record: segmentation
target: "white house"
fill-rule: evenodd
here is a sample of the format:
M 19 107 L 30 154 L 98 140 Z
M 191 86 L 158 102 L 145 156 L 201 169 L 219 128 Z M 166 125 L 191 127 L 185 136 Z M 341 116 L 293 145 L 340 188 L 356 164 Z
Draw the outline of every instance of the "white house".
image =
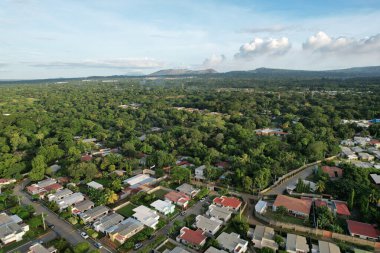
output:
M 201 166 L 196 168 L 195 171 L 195 178 L 199 180 L 203 180 L 205 179 L 205 175 L 204 170 L 205 172 L 206 166 L 204 165 Z
M 357 160 L 358 158 L 356 154 L 349 148 L 347 147 L 341 146 L 342 154 L 342 156 L 348 159 L 349 160 Z
M 134 212 L 133 217 L 145 225 L 154 229 L 156 229 L 156 227 L 159 221 L 159 217 L 160 217 L 157 213 L 149 208 L 142 205 L 133 209 Z
M 360 160 L 367 161 L 373 161 L 375 157 L 374 156 L 364 152 L 360 152 L 359 154 L 358 152 L 358 156 Z
M 124 220 L 124 217 L 117 213 L 111 213 L 96 220 L 93 224 L 94 230 L 100 232 L 104 233 L 110 228 L 118 224 Z
M 225 232 L 224 232 L 218 236 L 217 240 L 221 248 L 231 253 L 243 253 L 247 251 L 248 247 L 248 241 L 241 239 L 239 234 L 237 234 L 233 232 L 229 234 Z
M 226 222 L 230 219 L 232 215 L 232 211 L 231 211 L 227 208 L 222 206 L 218 206 L 211 204 L 213 205 L 210 205 L 208 210 L 206 213 L 207 216 L 213 217 L 220 220 L 224 222 Z
M 15 241 L 21 241 L 26 232 L 29 231 L 29 226 L 26 224 L 22 224 L 22 220 L 19 216 L 15 215 L 10 216 L 5 213 L 1 213 L 0 216 L 0 239 L 1 241 L 4 245 Z
M 254 247 L 261 249 L 266 247 L 271 249 L 276 252 L 278 249 L 278 244 L 274 241 L 274 237 L 275 233 L 273 228 L 260 225 L 257 225 L 255 228 L 252 239 L 252 244 L 253 242 Z
M 306 253 L 310 251 L 309 246 L 307 243 L 306 238 L 302 236 L 288 233 L 287 236 L 286 247 L 286 251 L 290 253 Z
M 159 212 L 165 215 L 167 215 L 173 213 L 175 209 L 175 205 L 173 205 L 171 201 L 164 201 L 159 199 L 150 204 L 150 206 L 151 206 L 157 210 Z
M 61 211 L 66 208 L 72 205 L 80 202 L 84 200 L 84 196 L 82 193 L 78 192 L 76 192 L 61 199 L 56 201 L 57 205 L 58 203 L 59 208 Z
M 259 200 L 255 206 L 255 211 L 260 214 L 266 213 L 265 212 L 267 208 L 268 204 L 266 201 L 260 200 Z
M 205 232 L 210 235 L 215 235 L 220 229 L 222 227 L 223 221 L 220 220 L 213 217 L 209 218 L 206 217 L 201 215 L 197 215 L 196 218 L 195 226 L 200 229 L 201 229 Z
M 102 190 L 104 188 L 103 185 L 94 181 L 92 181 L 88 183 L 87 182 L 87 186 L 90 188 L 98 190 Z

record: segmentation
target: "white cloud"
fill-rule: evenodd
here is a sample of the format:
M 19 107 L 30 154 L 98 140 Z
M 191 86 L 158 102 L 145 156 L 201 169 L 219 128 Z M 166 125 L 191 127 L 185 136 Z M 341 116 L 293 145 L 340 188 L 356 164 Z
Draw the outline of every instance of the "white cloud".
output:
M 376 53 L 376 51 L 380 50 L 380 34 L 379 34 L 361 39 L 356 39 L 342 36 L 337 38 L 331 37 L 324 32 L 320 31 L 314 35 L 308 38 L 308 39 L 303 45 L 303 50 L 308 50 L 313 52 L 330 53 L 358 54 L 359 53 Z
M 296 28 L 291 26 L 273 25 L 275 26 L 261 27 L 254 27 L 246 29 L 241 30 L 240 32 L 256 34 L 257 33 L 278 33 L 290 30 L 294 30 Z
M 219 65 L 225 61 L 226 59 L 225 55 L 221 54 L 221 55 L 212 54 L 214 55 L 209 56 L 211 57 L 205 59 L 202 65 L 203 66 L 207 67 L 211 67 L 214 66 Z
M 147 69 L 156 68 L 164 66 L 164 63 L 154 59 L 150 58 L 118 58 L 120 59 L 96 60 L 71 61 L 61 61 L 37 63 L 35 62 L 28 62 L 28 65 L 35 67 L 41 67 L 70 68 L 105 68 L 128 69 Z
M 270 38 L 268 39 L 256 38 L 252 41 L 248 43 L 246 43 L 240 47 L 239 53 L 235 54 L 235 58 L 251 58 L 255 56 L 264 55 L 282 55 L 289 51 L 291 47 L 291 43 L 290 43 L 288 38 L 284 37 L 277 39 Z

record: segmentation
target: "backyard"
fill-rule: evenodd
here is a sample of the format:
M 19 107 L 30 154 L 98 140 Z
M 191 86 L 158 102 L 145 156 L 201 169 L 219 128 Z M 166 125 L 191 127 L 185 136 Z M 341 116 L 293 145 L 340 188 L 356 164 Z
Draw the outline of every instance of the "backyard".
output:
M 126 218 L 128 218 L 132 216 L 134 214 L 133 209 L 137 207 L 131 203 L 121 208 L 116 211 L 118 213 Z

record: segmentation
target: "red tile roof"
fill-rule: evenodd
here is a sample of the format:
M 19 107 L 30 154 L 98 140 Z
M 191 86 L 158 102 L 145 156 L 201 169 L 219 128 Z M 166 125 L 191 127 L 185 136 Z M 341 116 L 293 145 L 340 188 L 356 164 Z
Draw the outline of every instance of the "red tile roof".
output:
M 280 207 L 278 206 L 283 206 L 289 210 L 309 215 L 311 207 L 312 201 L 309 199 L 299 199 L 290 197 L 283 195 L 278 195 L 273 205 L 273 206 Z
M 26 187 L 27 191 L 31 193 L 34 193 L 32 192 L 42 189 L 40 187 L 33 185 L 29 185 L 31 186 Z
M 342 177 L 343 173 L 343 170 L 342 169 L 337 167 L 323 166 L 322 169 L 322 171 L 328 174 L 330 178 L 334 178 L 336 177 L 335 172 L 337 175 L 337 177 Z
M 339 215 L 349 216 L 351 215 L 349 210 L 345 202 L 339 201 L 333 201 L 336 207 L 336 213 Z
M 213 202 L 216 204 L 223 205 L 221 206 L 228 207 L 236 209 L 240 207 L 242 203 L 240 200 L 234 197 L 230 197 L 222 196 L 220 197 L 218 197 L 214 198 Z
M 92 155 L 84 155 L 81 157 L 81 161 L 91 161 L 92 159 Z
M 215 164 L 217 167 L 223 168 L 227 168 L 229 165 L 229 163 L 225 161 L 222 161 Z
M 350 232 L 351 233 L 365 236 L 373 238 L 378 238 L 380 235 L 380 231 L 375 228 L 374 225 L 369 224 L 355 221 L 351 220 L 347 220 L 347 225 Z
M 205 236 L 203 231 L 200 229 L 195 230 L 195 231 L 190 229 L 186 227 L 183 227 L 181 230 L 179 238 L 185 240 L 185 241 L 194 245 L 200 245 L 205 241 L 207 237 Z
M 171 201 L 175 203 L 184 203 L 190 200 L 190 198 L 186 195 L 180 192 L 172 191 L 165 195 L 165 199 L 166 198 Z
M 314 200 L 314 202 L 316 207 L 327 206 L 327 203 L 325 201 L 318 199 Z
M 49 192 L 50 191 L 56 190 L 63 189 L 63 186 L 58 183 L 55 183 L 50 185 L 42 188 L 46 189 L 45 190 Z

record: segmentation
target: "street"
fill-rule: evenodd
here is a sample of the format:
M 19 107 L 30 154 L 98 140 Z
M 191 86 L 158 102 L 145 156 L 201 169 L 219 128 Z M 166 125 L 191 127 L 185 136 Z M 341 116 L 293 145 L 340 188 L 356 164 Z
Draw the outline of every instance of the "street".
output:
M 94 240 L 87 240 L 81 237 L 80 232 L 71 225 L 57 216 L 56 214 L 40 204 L 40 203 L 31 201 L 28 194 L 22 191 L 23 187 L 28 182 L 24 182 L 16 185 L 14 189 L 14 194 L 20 197 L 21 203 L 24 205 L 32 205 L 35 209 L 36 214 L 40 216 L 43 212 L 46 216 L 46 220 L 47 224 L 54 224 L 54 232 L 61 237 L 66 239 L 70 244 L 75 245 L 81 242 L 85 242 L 86 241 L 90 243 L 92 249 L 96 249 L 94 246 Z M 112 251 L 104 247 L 99 251 L 103 253 L 112 252 Z
M 297 183 L 298 179 L 305 179 L 310 175 L 313 173 L 313 169 L 315 168 L 315 165 L 308 167 L 305 169 L 296 174 L 292 177 L 287 180 L 286 180 L 272 189 L 264 193 L 264 195 L 274 195 L 283 194 L 286 189 L 287 186 Z
M 57 234 L 53 231 L 49 231 L 47 234 L 43 235 L 40 237 L 32 241 L 30 241 L 8 252 L 11 252 L 9 253 L 16 252 L 28 252 L 30 247 L 31 246 L 36 243 L 41 241 L 44 243 L 48 242 L 56 238 L 57 236 Z

